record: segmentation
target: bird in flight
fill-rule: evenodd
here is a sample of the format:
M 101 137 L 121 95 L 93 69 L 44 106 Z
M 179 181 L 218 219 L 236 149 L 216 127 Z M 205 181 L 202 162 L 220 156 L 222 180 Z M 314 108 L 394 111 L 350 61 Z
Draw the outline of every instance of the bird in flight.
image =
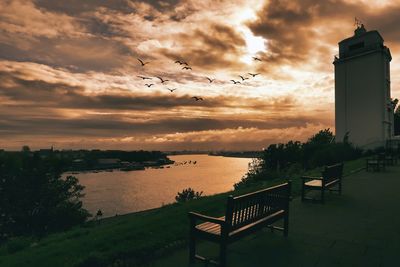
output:
M 244 80 L 249 79 L 249 78 L 244 77 L 240 75 L 238 76 L 243 80 L 241 81 L 246 81 Z
M 216 79 L 212 79 L 208 77 L 205 78 L 211 83 Z
M 261 73 L 254 73 L 256 74 L 250 73 L 247 74 L 252 75 L 250 76 L 254 77 L 260 74 Z
M 203 101 L 203 98 L 195 96 L 191 97 L 196 100 L 194 101 Z
M 142 67 L 151 62 L 143 62 L 141 59 L 137 58 L 137 59 L 140 63 Z
M 168 81 L 170 80 L 164 80 L 164 79 L 160 77 L 156 77 L 156 78 L 160 79 L 161 83 L 163 83 Z
M 234 84 L 240 84 L 240 82 L 239 81 L 231 80 Z
M 155 85 L 153 84 L 145 84 L 146 86 L 150 88 L 152 85 Z
M 184 65 L 189 66 L 187 62 L 178 60 L 174 62 L 177 63 L 181 65 Z
M 136 76 L 144 80 L 148 79 L 152 79 L 153 78 L 142 76 Z
M 192 70 L 192 68 L 188 66 L 186 66 L 181 69 Z
M 176 88 L 172 89 L 168 88 L 166 89 L 168 90 L 172 93 L 174 91 L 178 89 Z
M 256 57 L 251 57 L 254 59 L 252 60 L 259 61 L 263 61 L 261 59 Z

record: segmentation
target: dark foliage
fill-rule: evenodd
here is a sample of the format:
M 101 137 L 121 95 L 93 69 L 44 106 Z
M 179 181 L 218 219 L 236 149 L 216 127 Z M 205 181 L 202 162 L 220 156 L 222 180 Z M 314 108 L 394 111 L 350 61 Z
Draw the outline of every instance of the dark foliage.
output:
M 181 192 L 178 192 L 175 198 L 178 203 L 186 202 L 191 200 L 200 198 L 202 196 L 203 192 L 198 192 L 189 187 L 190 188 L 185 189 Z
M 40 236 L 49 232 L 63 230 L 75 225 L 82 223 L 88 218 L 89 214 L 82 206 L 81 198 L 84 187 L 79 184 L 77 178 L 70 176 L 63 178 L 61 176 L 64 166 L 64 162 L 51 154 L 43 158 L 38 154 L 32 153 L 26 146 L 21 152 L 14 152 L 0 153 L 0 240 L 19 235 L 36 235 Z
M 394 114 L 394 135 L 400 135 L 400 106 L 398 106 Z
M 263 156 L 259 159 L 254 161 L 250 164 L 248 173 L 234 187 L 236 189 L 256 183 L 261 180 L 269 180 L 281 177 L 289 176 L 295 174 L 301 174 L 301 172 L 321 166 L 334 164 L 340 162 L 355 159 L 362 155 L 362 150 L 355 147 L 348 141 L 348 136 L 347 134 L 342 142 L 335 142 L 335 138 L 332 132 L 328 129 L 324 129 L 314 135 L 304 143 L 297 141 L 290 141 L 285 144 L 272 144 L 264 151 Z

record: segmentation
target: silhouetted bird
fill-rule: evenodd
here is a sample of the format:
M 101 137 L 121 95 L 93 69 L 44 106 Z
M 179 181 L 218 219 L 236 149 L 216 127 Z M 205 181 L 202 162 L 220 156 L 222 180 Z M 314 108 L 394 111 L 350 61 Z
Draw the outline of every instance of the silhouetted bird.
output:
M 216 79 L 212 79 L 208 77 L 205 78 L 211 83 Z
M 155 85 L 153 84 L 145 84 L 146 86 L 150 88 L 152 85 Z
M 148 79 L 152 79 L 153 78 L 142 76 L 136 76 L 144 80 Z
M 156 78 L 160 79 L 161 83 L 163 83 L 168 81 L 170 80 L 164 80 L 164 79 L 160 77 L 156 77 Z
M 240 82 L 239 81 L 231 80 L 234 84 L 240 84 Z
M 185 70 L 184 69 L 188 70 L 192 70 L 192 68 L 187 66 L 186 66 L 181 69 Z
M 244 80 L 249 79 L 249 78 L 244 77 L 240 75 L 238 76 L 243 80 L 241 81 L 246 81 Z
M 172 93 L 174 91 L 178 89 L 176 88 L 172 89 L 168 88 L 166 89 L 168 90 Z
M 189 66 L 188 63 L 183 61 L 178 60 L 176 61 L 175 62 L 175 63 L 179 63 L 180 65 L 184 65 Z
M 137 59 L 141 64 L 141 66 L 145 66 L 147 64 L 151 62 L 143 62 L 141 59 L 137 58 Z
M 254 77 L 260 74 L 261 73 L 254 73 L 256 74 L 250 73 L 247 74 L 252 75 L 250 76 Z
M 191 97 L 196 100 L 194 101 L 203 101 L 203 98 L 195 96 Z
M 261 59 L 256 57 L 251 57 L 254 59 L 252 60 L 259 61 L 263 61 Z

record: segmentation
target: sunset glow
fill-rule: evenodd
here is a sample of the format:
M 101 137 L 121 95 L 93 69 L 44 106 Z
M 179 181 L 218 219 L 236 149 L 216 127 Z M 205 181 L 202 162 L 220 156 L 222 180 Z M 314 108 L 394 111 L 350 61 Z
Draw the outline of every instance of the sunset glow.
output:
M 101 1 L 69 1 L 66 5 L 50 0 L 14 0 L 0 2 L 0 131 L 1 139 L 0 148 L 17 149 L 26 144 L 35 149 L 48 147 L 65 148 L 154 149 L 159 150 L 260 149 L 274 142 L 282 142 L 293 139 L 302 141 L 320 129 L 327 128 L 334 130 L 334 99 L 333 56 L 338 53 L 337 42 L 353 35 L 355 16 L 361 20 L 368 30 L 379 30 L 392 53 L 391 75 L 392 98 L 400 98 L 400 71 L 398 55 L 400 51 L 399 24 L 400 1 L 241 1 L 135 1 L 123 0 Z M 186 69 L 175 61 L 186 62 L 192 69 Z M 138 59 L 149 63 L 142 66 Z M 196 102 L 194 96 L 205 99 Z M 168 81 L 163 84 L 158 77 Z

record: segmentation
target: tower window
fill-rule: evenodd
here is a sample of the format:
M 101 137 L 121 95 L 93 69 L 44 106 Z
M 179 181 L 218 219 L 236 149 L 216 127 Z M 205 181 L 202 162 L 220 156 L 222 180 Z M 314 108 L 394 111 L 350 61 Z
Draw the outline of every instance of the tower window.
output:
M 364 42 L 360 42 L 349 46 L 349 50 L 352 51 L 357 49 L 365 47 L 364 46 Z

